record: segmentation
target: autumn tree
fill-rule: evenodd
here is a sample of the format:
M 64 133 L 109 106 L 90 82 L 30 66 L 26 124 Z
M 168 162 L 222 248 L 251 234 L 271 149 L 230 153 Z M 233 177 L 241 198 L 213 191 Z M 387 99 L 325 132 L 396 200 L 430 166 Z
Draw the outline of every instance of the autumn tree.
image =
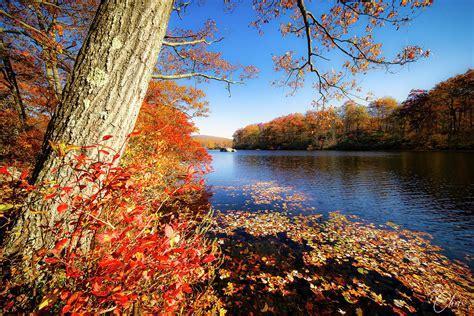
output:
M 393 118 L 397 121 L 402 133 L 402 138 L 416 146 L 432 148 L 460 147 L 468 148 L 472 142 L 472 97 L 474 89 L 473 82 L 473 72 L 470 68 L 466 73 L 452 77 L 444 81 L 439 83 L 430 91 L 413 89 L 409 94 L 406 100 L 402 102 L 402 106 L 394 111 Z
M 430 118 L 432 112 L 430 107 L 428 93 L 426 90 L 412 89 L 409 94 L 408 98 L 402 103 L 402 106 L 399 110 L 400 114 L 399 116 L 402 122 L 402 135 L 419 143 L 426 141 L 426 133 L 421 133 L 431 129 L 432 120 Z
M 173 1 L 134 4 L 136 3 L 119 4 L 109 1 L 100 4 L 91 25 L 62 94 L 62 99 L 58 106 L 53 106 L 54 114 L 49 124 L 41 152 L 30 180 L 35 186 L 69 187 L 77 182 L 75 171 L 68 166 L 78 159 L 100 160 L 104 150 L 96 150 L 95 144 L 99 143 L 114 154 L 110 163 L 117 164 L 134 126 L 151 77 L 160 80 L 167 80 L 197 77 L 203 80 L 220 80 L 228 84 L 240 82 L 232 80 L 227 74 L 243 69 L 238 80 L 255 75 L 255 68 L 236 66 L 226 62 L 218 55 L 205 52 L 210 42 L 206 37 L 213 35 L 214 29 L 211 22 L 200 32 L 175 31 L 164 40 Z M 24 270 L 35 270 L 33 257 L 38 249 L 52 249 L 56 242 L 49 227 L 56 225 L 58 231 L 71 229 L 70 225 L 62 220 L 68 218 L 70 214 L 62 212 L 56 199 L 45 199 L 43 192 L 31 194 L 12 230 L 6 238 L 4 258 L 13 259 L 13 255 L 22 259 Z M 176 117 L 175 124 L 182 124 L 183 132 L 171 131 L 169 135 L 184 138 L 190 130 L 184 110 L 193 115 L 202 115 L 207 111 L 206 102 L 200 100 L 203 96 L 202 91 L 177 85 L 170 82 L 155 87 L 147 99 L 147 111 L 157 111 L 152 106 L 155 101 L 172 108 L 160 112 Z M 85 237 L 76 242 L 86 251 L 91 240 L 89 231 Z M 172 49 L 171 54 L 165 49 L 157 65 L 158 55 L 162 44 Z M 173 52 L 183 62 L 176 65 L 169 63 Z M 189 64 L 203 72 L 187 74 Z M 9 19 L 21 22 L 12 15 L 2 11 Z M 80 150 L 79 157 L 71 152 Z M 185 104 L 192 104 L 192 109 Z M 62 226 L 57 226 L 60 221 Z
M 145 97 L 135 128 L 138 135 L 131 140 L 126 149 L 121 165 L 126 166 L 136 166 L 136 171 L 133 178 L 146 179 L 146 193 L 156 197 L 160 196 L 162 200 L 166 199 L 167 191 L 172 190 L 182 184 L 180 180 L 186 176 L 190 167 L 196 170 L 206 169 L 206 164 L 210 162 L 210 157 L 204 148 L 190 135 L 198 130 L 191 120 L 194 116 L 204 115 L 207 109 L 207 104 L 204 100 L 205 94 L 200 90 L 190 87 L 179 86 L 174 81 L 152 81 Z
M 303 0 L 294 0 L 274 1 L 254 0 L 253 3 L 258 17 L 252 24 L 257 28 L 263 31 L 263 26 L 273 20 L 284 20 L 280 25 L 280 30 L 283 37 L 290 35 L 303 40 L 306 48 L 303 53 L 297 49 L 288 51 L 282 55 L 273 57 L 275 70 L 283 72 L 287 77 L 278 83 L 287 86 L 294 90 L 303 86 L 308 73 L 314 73 L 316 78 L 313 85 L 319 95 L 317 102 L 324 104 L 334 97 L 354 97 L 351 91 L 358 86 L 351 76 L 365 72 L 374 67 L 389 67 L 411 63 L 422 57 L 428 57 L 430 52 L 417 46 L 408 46 L 401 48 L 400 52 L 390 57 L 383 55 L 382 43 L 376 42 L 373 32 L 376 28 L 391 26 L 398 29 L 408 24 L 417 9 L 424 8 L 432 4 L 432 0 L 346 1 L 338 1 L 333 5 L 329 6 L 321 1 L 311 1 L 307 3 Z M 332 56 L 338 55 L 345 59 L 344 63 L 337 69 Z M 355 30 L 364 30 L 359 33 Z
M 455 143 L 462 139 L 467 140 L 472 135 L 473 127 L 473 116 L 472 112 L 474 91 L 474 71 L 471 69 L 465 73 L 451 78 L 436 85 L 429 93 L 429 101 L 438 115 L 444 117 L 445 124 L 440 128 L 448 133 L 448 142 Z
M 357 134 L 361 131 L 363 127 L 367 126 L 369 121 L 369 117 L 367 107 L 356 103 L 353 101 L 346 101 L 340 109 L 340 114 L 344 123 L 345 131 L 347 133 L 356 132 Z
M 387 131 L 389 126 L 389 119 L 394 110 L 398 107 L 398 102 L 394 99 L 390 97 L 385 97 L 376 100 L 370 103 L 368 109 L 370 115 L 374 121 L 378 131 Z
M 297 113 L 276 118 L 268 122 L 257 124 L 252 124 L 238 130 L 233 134 L 234 143 L 234 147 L 244 149 L 323 149 L 330 145 L 335 145 L 337 133 L 341 126 L 341 120 L 337 114 L 335 108 L 331 107 L 324 110 L 314 111 L 309 111 L 305 114 Z
M 276 118 L 267 123 L 263 124 L 260 128 L 262 129 L 261 136 L 261 142 L 265 146 L 262 148 L 277 149 L 291 149 L 306 148 L 309 144 L 308 132 L 304 115 L 300 113 L 296 113 Z
M 116 3 L 108 1 L 100 4 L 83 45 L 79 53 L 71 76 L 63 91 L 61 100 L 48 127 L 43 147 L 31 180 L 38 184 L 50 178 L 55 171 L 60 175 L 57 179 L 62 186 L 72 182 L 70 169 L 59 169 L 64 162 L 64 156 L 70 149 L 57 146 L 85 146 L 102 139 L 118 152 L 125 142 L 127 135 L 132 132 L 137 116 L 157 59 L 172 7 L 172 1 L 158 1 L 151 3 Z M 54 241 L 48 236 L 52 233 L 42 227 L 48 227 L 61 216 L 52 203 L 46 203 L 40 196 L 32 197 L 28 206 L 18 219 L 6 243 L 5 253 L 7 257 L 19 252 L 26 265 L 32 264 L 31 259 L 35 251 L 43 247 L 51 248 Z M 49 207 L 47 217 L 31 210 L 43 210 Z
M 1 30 L 4 46 L 3 59 L 8 58 L 12 66 L 7 67 L 8 62 L 4 62 L 5 66 L 10 69 L 9 82 L 15 77 L 18 84 L 18 91 L 12 91 L 12 95 L 20 94 L 25 106 L 32 110 L 35 109 L 51 115 L 61 96 L 63 86 L 68 74 L 72 69 L 75 59 L 97 7 L 97 1 L 55 1 L 49 2 L 27 1 L 6 1 L 1 5 L 0 14 L 4 26 Z M 39 97 L 38 88 L 43 96 Z
M 252 124 L 254 125 L 249 125 L 244 128 L 237 130 L 233 135 L 233 147 L 237 148 L 237 149 L 241 148 L 250 149 L 255 149 L 259 148 L 260 144 L 261 130 L 261 126 L 257 124 Z

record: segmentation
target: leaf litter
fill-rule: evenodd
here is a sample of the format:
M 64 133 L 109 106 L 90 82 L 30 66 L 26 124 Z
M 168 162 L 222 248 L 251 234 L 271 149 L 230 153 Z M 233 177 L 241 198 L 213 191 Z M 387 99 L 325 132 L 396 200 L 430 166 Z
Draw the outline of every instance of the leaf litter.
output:
M 321 214 L 314 214 L 314 208 L 303 208 L 303 212 L 296 212 L 305 199 L 304 195 L 296 193 L 289 187 L 278 186 L 273 182 L 258 182 L 244 186 L 243 190 L 252 203 L 259 205 L 273 205 L 272 209 L 255 211 L 237 210 L 216 213 L 214 235 L 219 240 L 224 256 L 224 262 L 218 272 L 215 287 L 222 303 L 230 314 L 290 314 L 355 315 L 374 314 L 382 315 L 439 314 L 473 315 L 474 301 L 474 279 L 468 267 L 461 262 L 451 261 L 441 253 L 442 249 L 431 243 L 431 236 L 425 233 L 401 229 L 399 225 L 388 221 L 385 226 L 368 223 L 353 215 L 345 215 L 340 212 L 332 212 L 326 220 Z

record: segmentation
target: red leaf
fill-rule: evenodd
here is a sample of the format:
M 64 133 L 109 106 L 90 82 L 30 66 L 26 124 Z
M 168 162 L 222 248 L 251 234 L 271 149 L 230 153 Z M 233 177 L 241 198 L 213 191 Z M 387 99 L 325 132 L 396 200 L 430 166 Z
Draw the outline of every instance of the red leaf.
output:
M 185 251 L 185 249 L 181 247 L 180 248 L 176 248 L 171 251 L 174 253 L 184 253 Z
M 129 137 L 141 134 L 141 131 L 135 131 L 129 134 L 128 133 L 128 137 Z
M 0 174 L 9 175 L 11 175 L 9 171 L 8 170 L 6 165 L 5 165 L 1 167 L 0 168 Z
M 57 242 L 53 250 L 51 251 L 55 254 L 58 255 L 62 250 L 65 246 L 68 241 L 68 237 Z
M 53 194 L 49 194 L 44 197 L 45 200 L 51 199 L 57 195 L 57 193 L 51 193 Z
M 60 260 L 56 258 L 52 257 L 47 257 L 49 258 L 45 258 L 44 261 L 49 264 L 53 264 L 59 262 Z
M 25 179 L 28 177 L 28 172 L 27 171 L 23 171 L 20 176 L 20 179 L 24 180 Z
M 63 191 L 68 193 L 72 191 L 74 189 L 71 187 L 63 187 L 62 190 Z
M 68 207 L 68 204 L 63 204 L 65 203 L 61 204 L 57 207 L 57 210 L 60 215 L 61 214 L 68 209 L 69 205 Z
M 121 306 L 126 306 L 128 304 L 129 300 L 127 296 L 120 293 L 117 293 L 113 295 L 113 298 L 116 303 Z
M 106 296 L 111 292 L 107 289 L 103 290 L 99 284 L 97 283 L 93 283 L 92 288 L 92 293 L 97 296 Z
M 70 305 L 65 305 L 62 310 L 63 315 L 64 314 L 69 312 L 72 308 L 72 306 Z
M 103 268 L 106 268 L 108 272 L 113 272 L 113 271 L 118 269 L 119 268 L 123 265 L 121 261 L 114 259 L 104 259 L 98 263 L 99 266 Z
M 100 285 L 96 282 L 95 281 L 92 285 L 92 287 L 93 291 L 94 291 L 96 292 L 101 290 L 101 289 Z
M 68 299 L 66 303 L 67 305 L 71 304 L 77 300 L 81 293 L 82 292 L 75 292 L 75 293 L 71 295 Z
M 208 263 L 214 261 L 216 259 L 214 255 L 207 255 L 207 256 L 203 258 L 202 262 L 204 263 Z
M 192 290 L 190 286 L 188 286 L 190 285 L 186 283 L 182 285 L 182 288 L 184 292 L 188 293 L 192 293 Z
M 64 301 L 65 300 L 68 298 L 71 293 L 67 291 L 63 291 L 65 292 L 61 292 L 60 297 L 60 299 Z
M 9 302 L 5 305 L 4 310 L 8 310 L 12 307 L 14 306 L 15 302 L 16 301 L 11 301 Z
M 103 141 L 104 139 L 104 141 L 109 139 L 113 137 L 112 135 L 105 135 L 102 139 Z

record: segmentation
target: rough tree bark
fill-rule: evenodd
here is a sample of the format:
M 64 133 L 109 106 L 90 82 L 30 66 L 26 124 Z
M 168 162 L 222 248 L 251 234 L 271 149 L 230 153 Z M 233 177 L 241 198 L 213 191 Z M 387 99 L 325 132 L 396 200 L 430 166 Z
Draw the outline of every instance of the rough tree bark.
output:
M 100 4 L 87 36 L 79 53 L 73 70 L 63 92 L 60 104 L 48 127 L 41 152 L 30 182 L 37 184 L 51 177 L 52 172 L 61 162 L 49 142 L 81 146 L 94 144 L 105 135 L 114 135 L 104 143 L 118 151 L 123 147 L 128 135 L 133 129 L 156 62 L 167 27 L 174 0 L 151 0 L 109 1 L 105 0 Z M 41 248 L 51 248 L 53 245 L 47 229 L 60 217 L 55 208 L 40 199 L 35 199 L 21 214 L 7 238 L 4 248 L 4 257 L 11 258 L 14 254 L 19 255 L 25 261 L 32 258 L 34 252 Z M 65 171 L 60 174 L 60 184 L 70 183 L 73 179 L 71 172 Z

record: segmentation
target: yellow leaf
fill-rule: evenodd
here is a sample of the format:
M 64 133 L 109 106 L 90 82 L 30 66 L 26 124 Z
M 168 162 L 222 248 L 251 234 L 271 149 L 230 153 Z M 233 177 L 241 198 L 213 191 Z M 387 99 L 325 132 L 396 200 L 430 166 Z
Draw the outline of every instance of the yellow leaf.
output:
M 170 240 L 170 246 L 172 247 L 178 243 L 180 239 L 180 236 L 177 234 L 175 234 Z
M 65 152 L 67 153 L 73 150 L 80 150 L 81 148 L 80 146 L 74 145 L 67 145 L 65 148 Z
M 39 310 L 41 310 L 49 306 L 51 306 L 56 302 L 58 298 L 57 293 L 59 291 L 55 290 L 53 292 L 48 294 L 45 296 L 44 297 L 41 303 L 39 304 L 38 309 Z
M 40 303 L 39 307 L 39 311 L 40 310 L 48 306 L 52 303 L 52 300 L 50 298 L 46 298 Z

